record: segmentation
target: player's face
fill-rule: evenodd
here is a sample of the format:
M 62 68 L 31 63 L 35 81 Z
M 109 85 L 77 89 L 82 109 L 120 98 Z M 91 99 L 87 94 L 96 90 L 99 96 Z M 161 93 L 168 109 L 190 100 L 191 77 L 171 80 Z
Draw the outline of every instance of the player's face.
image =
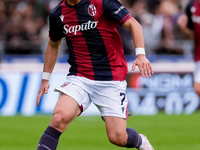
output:
M 74 5 L 78 4 L 81 0 L 66 0 L 69 5 Z

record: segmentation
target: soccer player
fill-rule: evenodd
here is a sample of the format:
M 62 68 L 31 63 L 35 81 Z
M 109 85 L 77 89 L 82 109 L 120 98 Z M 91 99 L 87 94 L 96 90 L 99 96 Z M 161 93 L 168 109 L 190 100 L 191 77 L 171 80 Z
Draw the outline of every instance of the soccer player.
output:
M 186 14 L 184 14 L 179 17 L 177 22 L 180 28 L 186 36 L 190 37 L 194 37 L 195 47 L 194 57 L 195 65 L 195 69 L 193 74 L 194 76 L 194 88 L 196 92 L 199 96 L 200 98 L 200 0 L 191 0 L 188 4 L 186 8 Z
M 70 123 L 93 103 L 96 105 L 105 121 L 107 134 L 110 142 L 121 147 L 134 148 L 142 150 L 153 150 L 153 148 L 147 138 L 147 137 L 142 134 L 138 134 L 136 130 L 126 127 L 126 122 L 128 105 L 128 101 L 126 95 L 126 76 L 128 71 L 127 67 L 127 63 L 125 59 L 122 45 L 122 41 L 117 31 L 117 24 L 123 25 L 129 29 L 132 34 L 134 43 L 136 48 L 136 59 L 133 63 L 132 70 L 134 70 L 137 64 L 143 77 L 150 77 L 153 72 L 151 65 L 147 58 L 146 58 L 144 46 L 143 33 L 141 26 L 117 0 L 64 0 L 50 12 L 49 22 L 50 26 L 49 35 L 50 38 L 46 50 L 45 58 L 42 81 L 36 102 L 38 107 L 41 98 L 44 93 L 47 94 L 49 86 L 49 79 L 57 59 L 60 45 L 62 37 L 66 37 L 66 41 L 69 49 L 69 55 L 68 62 L 71 66 L 68 73 L 66 80 L 63 85 L 54 90 L 60 92 L 60 96 L 54 109 L 52 118 L 49 125 L 41 137 L 38 145 L 37 150 L 55 150 L 57 146 L 60 135 L 65 131 Z

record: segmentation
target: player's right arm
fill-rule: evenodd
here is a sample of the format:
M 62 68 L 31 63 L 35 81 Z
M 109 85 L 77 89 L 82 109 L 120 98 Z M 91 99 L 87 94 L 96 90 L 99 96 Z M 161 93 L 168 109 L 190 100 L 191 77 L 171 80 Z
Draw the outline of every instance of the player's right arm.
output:
M 49 39 L 49 40 L 46 50 L 44 64 L 43 72 L 53 73 L 52 72 L 58 57 L 59 49 L 61 42 L 61 38 L 59 41 L 53 42 L 53 41 Z M 39 90 L 36 102 L 37 107 L 39 105 L 40 101 L 41 98 L 44 93 L 47 94 L 48 92 L 49 86 L 50 88 L 49 80 L 42 79 L 41 85 Z

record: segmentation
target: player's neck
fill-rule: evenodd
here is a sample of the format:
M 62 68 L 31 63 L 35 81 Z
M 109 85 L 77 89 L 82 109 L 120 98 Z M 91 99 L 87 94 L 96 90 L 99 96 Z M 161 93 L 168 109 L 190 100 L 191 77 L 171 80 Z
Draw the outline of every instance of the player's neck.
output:
M 66 1 L 68 4 L 69 5 L 73 6 L 79 3 L 81 0 L 66 0 Z

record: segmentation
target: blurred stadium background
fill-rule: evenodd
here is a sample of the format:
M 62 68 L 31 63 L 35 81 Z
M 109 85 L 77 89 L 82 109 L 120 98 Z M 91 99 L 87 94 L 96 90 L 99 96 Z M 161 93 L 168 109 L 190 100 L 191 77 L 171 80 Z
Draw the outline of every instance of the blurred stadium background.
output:
M 193 52 L 193 40 L 185 38 L 178 27 L 176 23 L 178 16 L 184 13 L 184 10 L 189 0 L 120 0 L 123 5 L 128 9 L 132 16 L 138 20 L 143 27 L 147 57 L 150 61 L 154 70 L 154 74 L 150 79 L 145 79 L 140 76 L 138 70 L 131 72 L 131 64 L 135 58 L 134 46 L 130 32 L 122 26 L 117 27 L 124 44 L 124 51 L 129 67 L 129 73 L 127 77 L 128 84 L 127 95 L 130 102 L 129 110 L 133 115 L 128 121 L 128 125 L 134 127 L 140 132 L 144 132 L 150 139 L 156 150 L 173 150 L 200 149 L 199 110 L 199 98 L 193 89 L 193 77 L 192 73 L 194 69 Z M 27 150 L 36 149 L 37 143 L 42 133 L 50 121 L 51 115 L 58 96 L 58 94 L 53 91 L 54 87 L 60 86 L 65 79 L 69 66 L 66 62 L 68 55 L 68 50 L 64 39 L 61 46 L 59 57 L 50 81 L 51 86 L 48 94 L 43 96 L 40 106 L 36 108 L 35 101 L 40 86 L 42 73 L 45 49 L 48 41 L 48 14 L 50 10 L 58 4 L 60 0 L 0 0 L 0 150 Z M 59 149 L 69 149 L 73 150 L 84 149 L 110 149 L 121 149 L 109 143 L 107 139 L 104 127 L 104 123 L 100 119 L 98 110 L 92 105 L 84 114 L 75 120 L 61 139 Z

